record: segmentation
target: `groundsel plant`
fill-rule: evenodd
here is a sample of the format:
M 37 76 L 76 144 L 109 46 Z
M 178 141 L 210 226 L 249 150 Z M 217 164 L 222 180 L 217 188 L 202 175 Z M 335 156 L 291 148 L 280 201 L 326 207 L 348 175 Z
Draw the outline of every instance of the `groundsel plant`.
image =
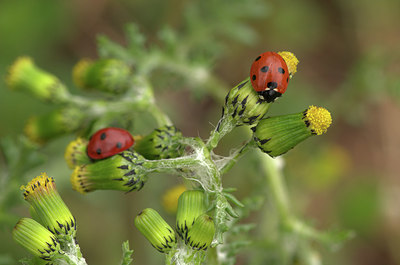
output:
M 282 172 L 281 156 L 309 137 L 324 134 L 332 123 L 330 112 L 322 107 L 313 106 L 305 107 L 297 113 L 270 117 L 265 116 L 276 100 L 283 101 L 286 88 L 277 80 L 278 74 L 288 70 L 287 87 L 295 86 L 294 78 L 299 61 L 293 53 L 286 51 L 274 53 L 284 62 L 285 70 L 273 63 L 260 68 L 260 76 L 250 75 L 245 77 L 222 98 L 220 90 L 212 87 L 223 88 L 222 82 L 212 75 L 209 69 L 209 61 L 193 58 L 191 51 L 171 29 L 165 29 L 161 35 L 165 46 L 145 48 L 144 37 L 135 25 L 129 25 L 126 48 L 103 37 L 99 39 L 100 60 L 82 59 L 72 70 L 74 83 L 78 88 L 96 93 L 101 96 L 91 98 L 72 94 L 59 78 L 41 68 L 29 57 L 18 58 L 10 67 L 6 79 L 10 89 L 30 94 L 38 99 L 59 106 L 56 110 L 41 116 L 32 117 L 27 123 L 23 139 L 32 149 L 62 135 L 69 134 L 80 135 L 65 148 L 65 161 L 72 170 L 70 179 L 72 188 L 82 194 L 104 190 L 114 190 L 122 192 L 140 192 L 153 173 L 167 173 L 185 180 L 186 187 L 177 202 L 176 224 L 168 224 L 156 210 L 148 207 L 132 217 L 132 229 L 137 228 L 157 252 L 165 254 L 165 264 L 234 264 L 236 256 L 242 248 L 253 244 L 247 233 L 257 224 L 244 224 L 239 222 L 253 211 L 259 210 L 266 198 L 256 195 L 240 200 L 233 195 L 234 188 L 224 188 L 222 178 L 249 150 L 258 150 L 262 168 L 260 174 L 266 179 L 271 196 L 276 207 L 280 226 L 295 242 L 288 250 L 283 238 L 278 240 L 277 252 L 286 253 L 278 264 L 290 264 L 294 260 L 299 260 L 300 264 L 322 264 L 319 256 L 310 243 L 315 241 L 335 247 L 352 234 L 345 231 L 320 232 L 293 215 Z M 24 199 L 30 204 L 31 218 L 23 218 L 14 226 L 13 238 L 45 264 L 86 264 L 76 240 L 78 223 L 62 200 L 55 187 L 54 179 L 44 172 L 22 187 Z M 202 88 L 222 103 L 222 115 L 207 139 L 185 136 L 156 102 L 151 74 L 160 67 L 182 78 L 192 77 L 190 88 Z M 134 142 L 133 147 L 107 156 L 98 150 L 99 159 L 90 157 L 87 151 L 93 132 L 116 125 L 131 132 Z M 227 157 L 215 154 L 215 149 L 222 138 L 240 125 L 248 128 L 248 140 Z M 153 117 L 158 126 L 146 135 L 136 135 L 131 129 L 136 117 L 143 114 Z M 130 264 L 132 252 L 126 241 L 123 245 L 124 253 L 121 264 Z M 258 78 L 266 80 L 255 87 L 253 82 Z M 111 138 L 104 134 L 99 141 L 109 142 Z M 275 66 L 278 72 L 269 73 Z M 266 93 L 274 97 L 265 99 Z M 255 55 L 256 62 L 261 59 Z

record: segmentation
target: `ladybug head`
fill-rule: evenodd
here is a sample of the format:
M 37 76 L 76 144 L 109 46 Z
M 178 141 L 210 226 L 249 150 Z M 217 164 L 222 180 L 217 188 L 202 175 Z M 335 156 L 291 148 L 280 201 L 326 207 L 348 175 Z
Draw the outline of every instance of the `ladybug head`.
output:
M 268 103 L 275 101 L 275 99 L 281 96 L 282 94 L 278 92 L 276 88 L 268 88 L 265 90 L 257 92 L 262 99 L 262 100 L 267 102 Z M 267 88 L 270 83 L 276 84 L 276 82 L 269 82 L 267 86 Z

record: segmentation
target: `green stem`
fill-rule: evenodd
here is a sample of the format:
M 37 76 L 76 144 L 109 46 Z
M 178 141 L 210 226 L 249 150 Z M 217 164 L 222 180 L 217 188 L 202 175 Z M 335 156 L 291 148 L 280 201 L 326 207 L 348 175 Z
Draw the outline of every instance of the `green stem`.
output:
M 220 170 L 220 175 L 223 175 L 227 173 L 236 163 L 236 162 L 250 150 L 257 145 L 255 143 L 251 138 L 251 140 L 244 144 L 241 149 L 237 150 L 229 160 Z
M 181 157 L 168 159 L 152 160 L 146 160 L 143 164 L 143 166 L 151 171 L 164 172 L 174 171 L 177 169 L 189 169 L 199 165 L 199 162 L 194 155 L 189 155 L 191 156 L 187 156 Z
M 277 160 L 272 158 L 266 154 L 260 153 L 260 158 L 262 162 L 262 167 L 265 173 L 269 186 L 270 192 L 276 203 L 277 208 L 281 219 L 283 223 L 287 223 L 291 216 L 290 209 L 290 205 L 287 191 L 286 186 L 283 175 L 282 175 L 278 165 Z
M 236 124 L 233 119 L 231 115 L 224 115 L 220 119 L 216 128 L 211 134 L 206 144 L 207 149 L 210 151 L 214 149 L 218 144 L 222 137 L 231 132 L 236 126 Z
M 276 203 L 276 207 L 277 207 L 283 228 L 291 233 L 295 234 L 304 238 L 316 240 L 323 242 L 329 242 L 329 238 L 326 233 L 320 231 L 308 225 L 294 216 L 291 212 L 289 199 L 287 190 L 286 185 L 284 181 L 284 177 L 276 159 L 272 158 L 265 154 L 261 154 L 262 164 L 269 186 L 270 192 Z

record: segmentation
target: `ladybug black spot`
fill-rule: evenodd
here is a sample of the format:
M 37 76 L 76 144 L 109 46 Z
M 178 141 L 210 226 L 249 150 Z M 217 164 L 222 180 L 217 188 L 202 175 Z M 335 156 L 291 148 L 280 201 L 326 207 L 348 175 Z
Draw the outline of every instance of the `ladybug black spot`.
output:
M 265 66 L 260 69 L 261 71 L 261 72 L 265 73 L 268 72 L 269 68 L 268 66 Z
M 256 61 L 258 61 L 261 57 L 262 56 L 258 56 L 255 60 Z
M 121 142 L 117 142 L 116 146 L 117 148 L 121 148 L 122 147 L 122 143 Z
M 96 152 L 99 156 L 102 152 L 102 151 L 99 147 L 96 151 Z
M 103 132 L 100 136 L 100 139 L 103 140 L 106 138 L 106 133 Z
M 253 81 L 256 80 L 256 75 L 253 75 L 252 78 Z
M 279 73 L 284 74 L 285 72 L 285 70 L 283 68 L 279 67 L 278 70 Z
M 288 77 L 286 81 L 287 81 L 288 83 L 289 79 Z

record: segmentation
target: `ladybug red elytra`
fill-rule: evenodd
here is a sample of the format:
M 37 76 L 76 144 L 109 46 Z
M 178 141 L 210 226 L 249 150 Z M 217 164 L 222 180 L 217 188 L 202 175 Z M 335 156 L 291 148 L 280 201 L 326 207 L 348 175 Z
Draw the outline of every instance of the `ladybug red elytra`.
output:
M 89 157 L 95 160 L 103 159 L 112 156 L 121 152 L 129 148 L 134 144 L 134 140 L 131 134 L 127 131 L 123 129 L 114 127 L 110 127 L 101 129 L 94 133 L 90 139 L 87 148 L 87 153 Z
M 286 63 L 282 57 L 278 54 L 274 52 L 266 52 L 261 54 L 256 58 L 251 67 L 250 73 L 250 77 L 251 81 L 253 87 L 263 99 L 267 102 L 273 102 L 276 98 L 281 96 L 286 90 L 288 84 L 289 78 L 289 72 Z

